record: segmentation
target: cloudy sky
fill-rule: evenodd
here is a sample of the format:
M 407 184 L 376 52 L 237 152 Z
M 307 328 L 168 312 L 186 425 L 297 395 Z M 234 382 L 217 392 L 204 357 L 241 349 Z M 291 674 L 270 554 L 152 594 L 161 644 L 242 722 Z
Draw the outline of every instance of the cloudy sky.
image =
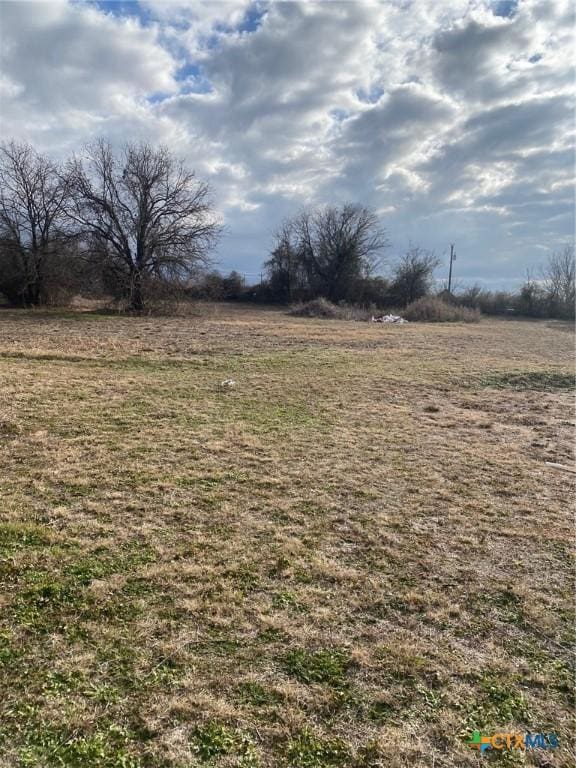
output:
M 227 229 L 217 254 L 220 270 L 236 269 L 255 277 L 281 220 L 308 204 L 355 201 L 375 207 L 390 235 L 389 261 L 412 241 L 443 255 L 456 242 L 456 273 L 463 283 L 481 282 L 491 287 L 512 286 L 552 250 L 572 239 L 574 228 L 574 68 L 574 20 L 571 0 L 383 0 L 379 2 L 197 2 L 190 0 L 142 0 L 138 2 L 97 2 L 54 0 L 35 2 L 0 0 L 0 125 L 2 137 L 24 139 L 56 157 L 64 157 L 95 136 L 107 136 L 117 143 L 136 138 L 167 144 L 210 182 Z

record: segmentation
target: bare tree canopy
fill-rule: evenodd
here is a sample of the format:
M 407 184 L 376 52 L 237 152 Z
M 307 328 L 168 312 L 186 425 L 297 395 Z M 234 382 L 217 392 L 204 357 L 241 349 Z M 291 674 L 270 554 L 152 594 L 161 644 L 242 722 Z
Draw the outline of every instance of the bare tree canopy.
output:
M 154 148 L 147 144 L 127 144 L 119 154 L 115 154 L 109 142 L 101 140 L 87 147 L 85 158 L 76 158 L 69 164 L 74 196 L 73 218 L 91 240 L 91 248 L 96 250 L 119 282 L 123 285 L 132 309 L 140 310 L 144 307 L 146 288 L 151 280 L 178 280 L 186 278 L 200 263 L 206 263 L 209 252 L 214 246 L 220 231 L 209 195 L 208 186 L 202 182 L 164 147 Z
M 433 272 L 440 262 L 433 252 L 424 249 L 419 246 L 411 245 L 405 254 L 398 259 L 393 271 L 393 281 L 391 289 L 393 295 L 399 304 L 405 306 L 424 296 L 430 291 L 433 281 Z
M 556 314 L 567 317 L 573 317 L 576 298 L 576 264 L 575 249 L 573 244 L 569 244 L 559 251 L 552 254 L 543 270 L 544 288 L 552 305 L 552 309 L 556 309 Z
M 386 235 L 373 211 L 361 205 L 348 203 L 337 207 L 331 206 L 303 211 L 293 219 L 286 221 L 276 236 L 277 243 L 266 265 L 270 281 L 277 283 L 280 289 L 287 294 L 286 298 L 324 296 L 333 301 L 344 300 L 352 298 L 358 282 L 372 273 L 377 265 L 379 255 L 387 244 Z
M 55 164 L 26 143 L 11 142 L 0 144 L 0 289 L 15 303 L 35 305 L 43 301 L 47 282 L 55 261 L 62 254 L 69 231 L 69 222 L 66 216 L 66 207 L 69 195 L 68 183 Z

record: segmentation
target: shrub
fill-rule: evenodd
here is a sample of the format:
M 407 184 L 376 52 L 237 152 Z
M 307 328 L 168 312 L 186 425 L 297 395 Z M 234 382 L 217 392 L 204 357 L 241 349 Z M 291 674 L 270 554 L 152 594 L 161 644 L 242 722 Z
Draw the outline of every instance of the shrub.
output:
M 425 296 L 413 302 L 407 306 L 403 314 L 405 318 L 410 321 L 431 322 L 478 322 L 481 316 L 480 311 L 476 309 L 447 303 L 438 297 L 429 296 Z
M 295 305 L 290 309 L 289 314 L 294 316 L 301 317 L 348 320 L 364 320 L 369 319 L 370 311 L 365 309 L 346 304 L 334 304 L 322 297 L 307 302 Z
M 188 286 L 187 292 L 190 298 L 203 300 L 220 301 L 237 300 L 242 298 L 242 295 L 246 288 L 244 279 L 242 275 L 236 271 L 232 271 L 227 275 L 221 275 L 217 270 L 200 275 L 196 282 L 191 282 Z
M 343 318 L 343 309 L 324 298 L 321 297 L 304 303 L 300 303 L 291 308 L 289 314 L 294 316 L 305 317 L 339 319 Z

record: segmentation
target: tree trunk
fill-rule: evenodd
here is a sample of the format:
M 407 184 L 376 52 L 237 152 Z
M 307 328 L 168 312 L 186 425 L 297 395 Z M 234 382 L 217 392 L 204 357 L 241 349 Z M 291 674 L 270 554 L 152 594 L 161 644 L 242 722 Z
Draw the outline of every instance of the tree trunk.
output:
M 136 268 L 132 271 L 131 279 L 130 310 L 137 312 L 141 312 L 144 308 L 143 284 L 141 271 Z

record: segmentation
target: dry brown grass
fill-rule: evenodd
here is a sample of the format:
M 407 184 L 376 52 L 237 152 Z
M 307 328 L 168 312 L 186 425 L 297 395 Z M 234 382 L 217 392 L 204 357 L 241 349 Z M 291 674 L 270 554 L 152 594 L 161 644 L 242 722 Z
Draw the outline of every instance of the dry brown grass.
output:
M 479 322 L 481 318 L 481 314 L 479 309 L 462 306 L 444 301 L 438 296 L 424 296 L 408 305 L 402 314 L 408 321 L 427 322 Z
M 81 314 L 0 312 L 0 466 L 2 574 L 0 662 L 3 678 L 1 766 L 272 766 L 444 766 L 451 768 L 484 764 L 464 743 L 472 729 L 559 732 L 562 746 L 557 752 L 501 755 L 500 765 L 573 766 L 576 758 L 571 738 L 572 680 L 569 669 L 573 627 L 570 546 L 574 475 L 551 470 L 545 462 L 572 463 L 573 413 L 572 393 L 554 387 L 569 370 L 573 340 L 560 324 L 486 320 L 479 325 L 389 326 L 291 318 L 279 312 L 208 306 L 197 318 L 129 318 Z M 227 391 L 219 383 L 230 377 L 238 383 Z M 529 388 L 542 379 L 544 392 Z

